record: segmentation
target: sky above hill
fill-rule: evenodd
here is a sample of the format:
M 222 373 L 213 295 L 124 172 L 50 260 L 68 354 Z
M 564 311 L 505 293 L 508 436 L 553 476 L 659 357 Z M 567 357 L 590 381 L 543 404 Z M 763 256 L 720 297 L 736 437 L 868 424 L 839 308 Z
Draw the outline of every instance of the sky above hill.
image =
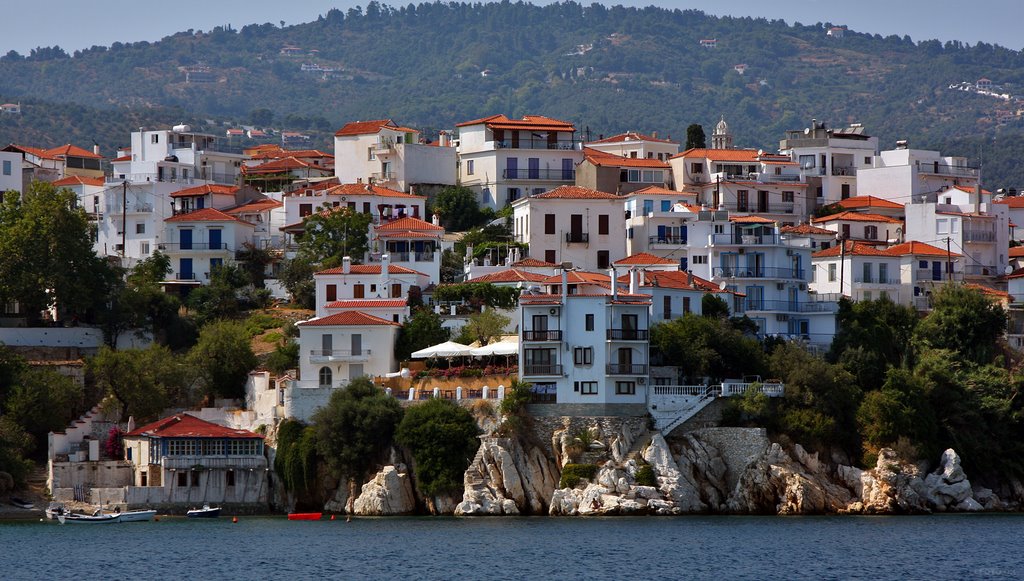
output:
M 59 45 L 69 52 L 95 45 L 109 45 L 115 42 L 155 41 L 174 33 L 190 29 L 209 30 L 218 25 L 230 24 L 236 28 L 253 23 L 296 24 L 313 20 L 333 7 L 345 10 L 354 5 L 366 5 L 365 1 L 307 0 L 291 3 L 273 0 L 177 0 L 161 10 L 152 4 L 126 0 L 57 0 L 42 6 L 27 2 L 5 2 L 0 27 L 0 55 L 13 49 L 25 55 L 34 47 Z M 1023 10 L 1020 0 L 977 0 L 967 3 L 949 0 L 860 0 L 856 2 L 839 2 L 835 0 L 733 0 L 727 3 L 705 0 L 604 1 L 603 3 L 643 6 L 652 4 L 666 8 L 699 9 L 709 14 L 759 17 L 811 24 L 822 22 L 848 26 L 851 30 L 884 35 L 910 35 L 914 41 L 932 39 L 999 44 L 1018 51 L 1024 48 L 1024 33 L 1018 24 Z M 409 3 L 405 0 L 381 2 L 397 6 Z M 591 0 L 580 0 L 585 6 Z

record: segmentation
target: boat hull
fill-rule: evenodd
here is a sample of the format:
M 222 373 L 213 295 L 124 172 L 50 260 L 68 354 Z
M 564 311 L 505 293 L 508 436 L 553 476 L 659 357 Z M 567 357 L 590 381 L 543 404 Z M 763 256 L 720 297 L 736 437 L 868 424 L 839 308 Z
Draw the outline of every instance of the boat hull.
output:
M 82 515 L 71 514 L 67 515 L 60 515 L 58 518 L 62 524 L 101 524 L 116 523 L 120 522 L 120 515 L 113 514 L 93 516 L 91 515 Z
M 321 520 L 323 513 L 317 512 L 315 513 L 288 513 L 288 520 L 307 521 L 314 521 Z
M 131 511 L 120 513 L 120 522 L 140 522 L 152 520 L 156 514 L 157 510 L 139 510 L 135 511 Z
M 216 518 L 220 516 L 221 508 L 212 508 L 196 509 L 190 510 L 186 513 L 186 517 L 191 518 Z

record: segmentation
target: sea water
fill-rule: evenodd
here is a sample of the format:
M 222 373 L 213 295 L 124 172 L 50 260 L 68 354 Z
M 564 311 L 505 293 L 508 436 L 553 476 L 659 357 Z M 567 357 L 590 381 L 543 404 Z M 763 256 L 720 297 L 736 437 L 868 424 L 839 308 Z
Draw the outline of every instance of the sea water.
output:
M 1024 515 L 938 515 L 905 517 L 751 517 L 461 518 L 367 518 L 314 522 L 291 522 L 282 517 L 242 517 L 234 524 L 229 517 L 201 521 L 166 517 L 157 522 L 67 526 L 49 522 L 0 522 L 0 579 L 456 579 L 593 579 L 604 580 L 653 579 L 897 579 L 1024 579 Z

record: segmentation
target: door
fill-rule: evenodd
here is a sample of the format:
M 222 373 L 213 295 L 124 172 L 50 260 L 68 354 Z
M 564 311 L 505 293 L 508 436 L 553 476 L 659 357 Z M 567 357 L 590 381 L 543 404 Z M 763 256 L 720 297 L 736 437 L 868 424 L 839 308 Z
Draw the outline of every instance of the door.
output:
M 321 336 L 321 347 L 323 355 L 330 355 L 333 350 L 333 334 L 326 333 Z
M 361 343 L 361 334 L 353 334 L 351 337 L 351 353 L 354 357 L 362 354 Z
M 539 171 L 539 158 L 528 158 L 528 175 L 529 179 L 535 180 L 540 178 Z
M 558 149 L 558 145 L 557 132 L 552 131 L 547 133 L 547 149 Z
M 520 138 L 519 131 L 512 130 L 514 131 L 510 131 L 511 135 L 511 147 L 516 149 L 520 147 Z
M 571 241 L 576 242 L 581 242 L 583 237 L 583 216 L 580 214 L 574 214 L 570 216 L 570 227 Z
M 517 179 L 518 177 L 517 166 L 518 168 L 518 159 L 514 157 L 510 157 L 506 159 L 506 179 Z
M 183 229 L 179 231 L 180 243 L 180 250 L 192 250 L 193 231 L 190 229 Z
M 222 247 L 222 237 L 223 231 L 220 229 L 211 229 L 209 232 L 209 248 L 212 250 L 220 250 Z
M 768 212 L 769 202 L 769 196 L 767 191 L 758 191 L 758 212 Z
M 666 233 L 666 227 L 663 225 L 659 225 L 657 228 L 657 242 L 667 242 Z
M 353 286 L 353 298 L 358 299 L 365 298 L 365 288 L 363 284 L 357 284 Z
M 789 309 L 791 311 L 799 311 L 798 296 L 798 291 L 796 287 L 789 287 L 788 291 Z
M 564 158 L 562 160 L 562 181 L 571 181 L 575 179 L 573 166 L 574 166 L 572 159 Z
M 395 283 L 391 285 L 391 298 L 402 298 L 402 287 L 400 283 Z
M 749 253 L 746 255 L 747 265 L 746 276 L 760 277 L 764 277 L 763 266 L 763 253 Z
M 196 198 L 196 209 L 204 209 L 205 207 L 205 196 L 201 196 L 201 197 Z
M 939 261 L 932 261 L 932 281 L 938 281 L 942 280 L 942 263 Z
M 349 364 L 349 379 L 352 380 L 365 376 L 362 364 Z
M 193 267 L 193 258 L 179 258 L 179 278 L 183 280 L 191 280 L 194 278 Z

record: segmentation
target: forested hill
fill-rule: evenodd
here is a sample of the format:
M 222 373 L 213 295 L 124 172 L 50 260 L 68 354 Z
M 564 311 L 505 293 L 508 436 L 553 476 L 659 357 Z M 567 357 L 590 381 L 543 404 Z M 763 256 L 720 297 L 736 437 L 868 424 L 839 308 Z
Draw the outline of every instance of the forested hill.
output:
M 314 22 L 288 26 L 269 24 L 181 32 L 157 42 L 121 43 L 68 54 L 57 47 L 34 49 L 29 56 L 11 52 L 0 59 L 0 100 L 37 103 L 21 120 L 0 119 L 0 142 L 23 140 L 29 127 L 54 125 L 50 146 L 75 138 L 78 142 L 97 141 L 107 150 L 127 141 L 127 133 L 140 124 L 124 110 L 166 112 L 168 124 L 187 118 L 232 120 L 235 124 L 257 120 L 276 128 L 312 131 L 323 147 L 331 131 L 347 120 L 388 117 L 430 131 L 489 114 L 543 114 L 572 121 L 593 137 L 629 129 L 682 137 L 689 123 L 703 123 L 708 131 L 721 114 L 727 117 L 737 145 L 775 149 L 785 130 L 804 128 L 815 118 L 836 125 L 859 121 L 887 147 L 897 139 L 909 139 L 911 146 L 941 148 L 948 153 L 986 159 L 986 186 L 1024 185 L 1024 168 L 1000 160 L 1024 134 L 1024 120 L 1014 114 L 1024 103 L 950 88 L 950 84 L 987 78 L 1008 92 L 1024 94 L 1024 53 L 982 43 L 974 45 L 845 31 L 840 39 L 825 34 L 834 23 L 790 24 L 777 20 L 709 16 L 699 11 L 590 6 L 570 2 L 540 6 L 510 2 L 478 4 L 436 3 L 393 8 L 370 1 L 365 9 L 333 10 Z M 64 103 L 94 107 L 103 120 L 59 113 Z M 49 110 L 66 117 L 68 122 L 46 121 Z M 714 48 L 702 46 L 701 39 L 715 39 Z

